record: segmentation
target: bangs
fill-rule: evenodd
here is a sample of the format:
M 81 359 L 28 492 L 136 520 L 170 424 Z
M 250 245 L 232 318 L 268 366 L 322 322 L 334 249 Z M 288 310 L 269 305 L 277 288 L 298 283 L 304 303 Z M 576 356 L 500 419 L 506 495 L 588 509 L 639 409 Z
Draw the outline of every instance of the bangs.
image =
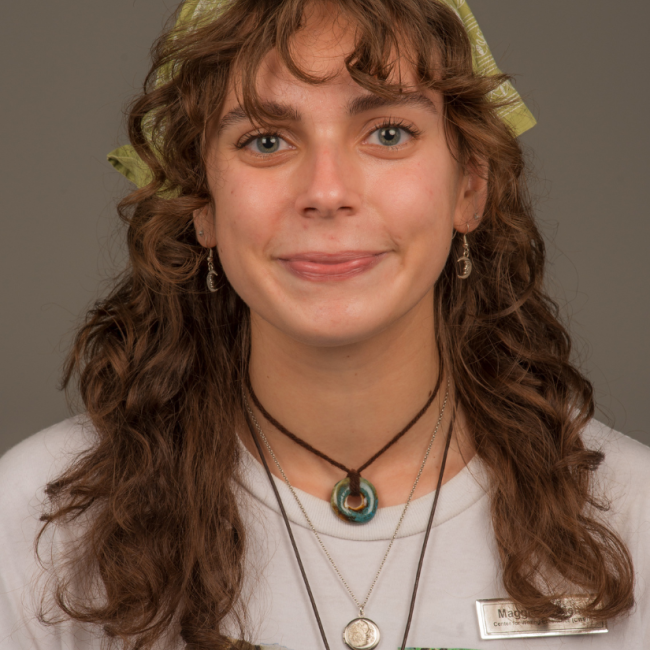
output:
M 260 68 L 266 56 L 273 50 L 294 77 L 308 84 L 324 84 L 334 76 L 318 77 L 301 67 L 294 54 L 295 37 L 306 29 L 311 18 L 331 20 L 341 31 L 354 30 L 354 46 L 343 62 L 353 81 L 370 92 L 388 98 L 417 89 L 404 83 L 405 66 L 417 87 L 444 91 L 446 83 L 453 78 L 466 88 L 468 81 L 474 79 L 470 42 L 460 19 L 448 6 L 435 0 L 403 0 L 394 3 L 377 0 L 290 0 L 280 3 L 272 0 L 237 0 L 217 17 L 204 14 L 173 32 L 166 42 L 159 45 L 161 66 L 174 74 L 165 73 L 163 86 L 172 86 L 186 98 L 193 97 L 184 107 L 194 107 L 193 121 L 205 127 L 221 110 L 228 86 L 232 85 L 242 108 L 254 123 L 267 126 L 271 120 L 286 117 L 267 112 L 257 96 L 256 82 Z M 149 79 L 150 84 L 161 86 L 159 76 Z
M 269 116 L 259 102 L 255 87 L 256 76 L 263 59 L 272 49 L 276 50 L 280 60 L 297 79 L 306 83 L 315 84 L 326 83 L 333 76 L 317 77 L 305 70 L 295 59 L 293 45 L 299 32 L 309 28 L 307 22 L 316 16 L 318 20 L 329 19 L 343 31 L 352 30 L 354 47 L 344 58 L 345 68 L 354 82 L 369 92 L 392 99 L 397 95 L 423 88 L 435 89 L 439 82 L 450 76 L 472 76 L 471 48 L 464 28 L 452 10 L 438 2 L 412 2 L 398 6 L 386 2 L 294 0 L 284 3 L 279 11 L 271 12 L 268 27 L 264 28 L 256 21 L 242 49 L 237 69 L 242 75 L 234 77 L 241 82 L 241 105 L 253 120 L 264 122 Z M 453 49 L 451 42 L 461 45 L 459 53 L 451 58 L 445 54 Z M 415 81 L 415 87 L 405 83 L 405 72 Z M 272 3 L 258 4 L 261 14 Z
M 454 13 L 443 4 L 435 2 L 413 2 L 406 12 L 383 2 L 294 0 L 284 3 L 278 11 L 276 3 L 254 3 L 258 15 L 249 15 L 246 35 L 232 71 L 232 78 L 240 104 L 251 119 L 261 123 L 277 115 L 268 114 L 258 99 L 256 81 L 260 66 L 270 51 L 275 50 L 280 61 L 295 78 L 305 83 L 318 85 L 329 81 L 336 75 L 316 76 L 302 67 L 295 57 L 295 38 L 320 22 L 329 21 L 342 33 L 353 31 L 353 48 L 345 56 L 344 65 L 352 80 L 367 91 L 388 98 L 423 87 L 434 89 L 447 77 L 472 77 L 471 48 L 464 28 Z M 405 71 L 416 85 L 405 84 Z M 451 57 L 445 53 L 458 49 L 462 50 Z M 452 42 L 462 46 L 451 47 Z

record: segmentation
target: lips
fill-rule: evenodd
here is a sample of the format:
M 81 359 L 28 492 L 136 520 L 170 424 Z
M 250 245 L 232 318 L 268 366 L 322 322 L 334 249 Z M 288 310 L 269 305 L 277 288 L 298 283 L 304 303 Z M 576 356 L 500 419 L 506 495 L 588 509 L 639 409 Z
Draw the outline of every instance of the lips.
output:
M 279 262 L 292 273 L 302 278 L 313 281 L 329 281 L 344 280 L 366 272 L 378 264 L 387 252 L 363 251 L 343 251 L 335 253 L 307 252 L 278 258 Z

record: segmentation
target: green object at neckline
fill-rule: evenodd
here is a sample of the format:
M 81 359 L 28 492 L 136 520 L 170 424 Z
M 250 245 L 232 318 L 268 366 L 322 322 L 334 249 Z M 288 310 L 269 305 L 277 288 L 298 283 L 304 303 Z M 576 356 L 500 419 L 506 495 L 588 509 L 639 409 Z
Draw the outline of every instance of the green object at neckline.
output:
M 375 488 L 367 479 L 360 477 L 360 489 L 362 500 L 360 507 L 353 507 L 348 504 L 348 498 L 350 495 L 350 478 L 346 477 L 337 483 L 333 489 L 330 502 L 333 511 L 338 517 L 347 522 L 358 524 L 368 523 L 375 515 L 378 507 L 378 500 Z

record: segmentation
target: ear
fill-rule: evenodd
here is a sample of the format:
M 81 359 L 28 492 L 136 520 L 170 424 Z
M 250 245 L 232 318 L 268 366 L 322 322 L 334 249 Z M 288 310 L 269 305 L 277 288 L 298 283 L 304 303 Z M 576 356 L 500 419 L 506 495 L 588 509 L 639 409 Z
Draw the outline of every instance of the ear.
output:
M 474 230 L 479 224 L 483 216 L 487 199 L 488 181 L 488 164 L 479 161 L 471 164 L 462 174 L 459 185 L 456 209 L 454 215 L 454 229 L 460 233 L 465 234 Z
M 202 208 L 198 209 L 193 212 L 193 220 L 198 243 L 207 248 L 212 248 L 216 246 L 215 220 L 214 211 L 209 203 Z

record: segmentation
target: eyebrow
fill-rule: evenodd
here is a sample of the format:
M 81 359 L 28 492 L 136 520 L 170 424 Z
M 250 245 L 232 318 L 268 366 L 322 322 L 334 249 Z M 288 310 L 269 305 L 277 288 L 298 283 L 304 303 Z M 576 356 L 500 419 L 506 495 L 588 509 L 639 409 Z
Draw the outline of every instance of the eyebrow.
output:
M 399 106 L 414 106 L 426 109 L 427 111 L 437 115 L 438 111 L 433 101 L 423 94 L 419 93 L 408 93 L 395 98 L 387 98 L 372 94 L 363 95 L 355 98 L 348 103 L 348 114 L 351 116 L 379 108 Z
M 262 102 L 261 107 L 274 117 L 281 118 L 287 118 L 288 116 L 289 121 L 300 122 L 301 118 L 300 114 L 292 107 L 287 105 L 274 102 Z M 244 121 L 248 121 L 249 117 L 240 105 L 228 112 L 220 121 L 217 131 L 217 137 L 227 128 Z
M 419 93 L 409 93 L 396 98 L 387 98 L 372 94 L 361 95 L 349 101 L 347 107 L 347 112 L 350 117 L 375 109 L 399 106 L 415 106 L 423 108 L 437 116 L 438 111 L 433 101 L 423 94 Z M 263 102 L 262 107 L 272 116 L 295 122 L 300 122 L 302 118 L 299 112 L 292 106 L 275 102 Z M 218 137 L 226 128 L 250 119 L 241 106 L 237 106 L 223 117 L 219 123 L 217 131 Z

